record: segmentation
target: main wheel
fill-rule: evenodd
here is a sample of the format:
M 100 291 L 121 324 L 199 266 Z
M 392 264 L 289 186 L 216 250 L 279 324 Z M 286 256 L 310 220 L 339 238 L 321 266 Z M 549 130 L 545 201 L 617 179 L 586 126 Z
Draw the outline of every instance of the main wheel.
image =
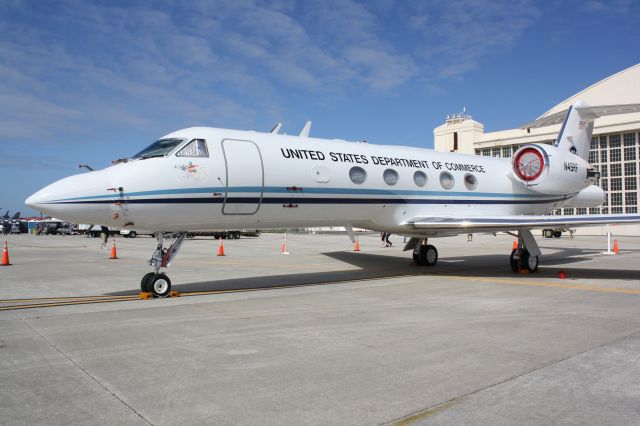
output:
M 562 232 L 560 231 L 555 231 L 553 236 L 556 238 L 561 238 L 562 234 Z
M 427 246 L 420 245 L 417 252 L 414 250 L 413 258 L 415 263 L 421 266 L 433 266 L 437 263 L 438 257 L 438 253 L 436 248 L 432 245 L 425 245 Z
M 160 297 L 164 297 L 168 296 L 171 291 L 171 282 L 169 278 L 164 274 L 155 274 L 148 282 L 147 286 L 150 292 L 152 292 L 155 296 Z
M 551 229 L 545 229 L 543 232 L 545 238 L 552 238 L 554 235 L 554 231 Z
M 151 278 L 155 276 L 156 274 L 152 272 L 148 272 L 150 273 L 145 274 L 141 280 L 141 282 L 140 287 L 142 292 L 149 292 L 150 290 L 148 284 Z
M 525 249 L 522 255 L 521 262 L 521 264 L 525 267 L 526 267 L 529 272 L 536 272 L 538 269 L 538 256 L 531 256 L 529 252 Z

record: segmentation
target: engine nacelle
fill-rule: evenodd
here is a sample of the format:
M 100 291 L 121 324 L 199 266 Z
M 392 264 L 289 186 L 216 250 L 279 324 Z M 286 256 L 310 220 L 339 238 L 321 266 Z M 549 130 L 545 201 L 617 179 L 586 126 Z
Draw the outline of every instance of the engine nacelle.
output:
M 548 194 L 567 194 L 576 193 L 593 184 L 599 177 L 599 173 L 590 168 L 588 162 L 576 155 L 555 146 L 534 144 L 523 146 L 513 154 L 512 169 L 513 177 L 520 183 L 537 192 Z

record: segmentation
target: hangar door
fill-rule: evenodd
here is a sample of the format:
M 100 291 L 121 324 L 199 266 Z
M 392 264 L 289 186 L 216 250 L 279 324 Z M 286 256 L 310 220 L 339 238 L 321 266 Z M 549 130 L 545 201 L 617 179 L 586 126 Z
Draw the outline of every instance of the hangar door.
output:
M 229 215 L 251 215 L 257 212 L 263 197 L 264 179 L 263 162 L 258 146 L 252 141 L 243 140 L 223 139 L 222 144 L 226 167 L 226 190 L 222 213 Z

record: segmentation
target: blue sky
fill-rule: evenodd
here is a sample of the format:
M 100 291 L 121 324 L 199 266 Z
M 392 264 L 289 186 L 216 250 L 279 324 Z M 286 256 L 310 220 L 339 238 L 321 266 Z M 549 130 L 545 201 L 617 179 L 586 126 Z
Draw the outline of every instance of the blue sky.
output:
M 489 130 L 511 128 L 535 118 L 554 105 L 600 79 L 640 62 L 640 4 L 637 0 L 585 1 L 480 0 L 434 1 L 353 0 L 259 1 L 38 1 L 0 0 L 0 208 L 32 214 L 22 203 L 27 196 L 54 180 L 78 172 L 78 163 L 87 163 L 97 168 L 107 167 L 111 160 L 133 154 L 157 138 L 176 129 L 197 125 L 267 131 L 277 122 L 284 122 L 284 132 L 297 133 L 307 119 L 313 120 L 312 136 L 425 147 L 433 147 L 433 128 L 443 123 L 446 114 L 460 111 L 464 107 Z

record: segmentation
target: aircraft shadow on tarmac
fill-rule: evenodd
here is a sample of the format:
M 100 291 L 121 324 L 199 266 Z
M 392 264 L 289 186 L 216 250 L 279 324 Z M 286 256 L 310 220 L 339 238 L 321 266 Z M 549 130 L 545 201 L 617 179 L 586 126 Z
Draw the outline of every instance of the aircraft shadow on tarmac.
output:
M 209 292 L 244 291 L 302 286 L 323 285 L 339 282 L 407 276 L 449 276 L 511 278 L 516 279 L 520 277 L 511 273 L 507 255 L 477 255 L 441 258 L 435 267 L 423 267 L 415 266 L 410 257 L 404 257 L 362 253 L 344 252 L 329 252 L 324 255 L 349 264 L 358 268 L 347 270 L 249 277 L 196 282 L 180 284 L 174 282 L 173 289 L 182 292 Z M 589 279 L 608 279 L 637 280 L 638 270 L 604 269 L 577 268 L 574 264 L 591 260 L 600 254 L 592 249 L 588 250 L 576 248 L 548 248 L 557 252 L 542 256 L 541 266 L 538 273 L 526 276 L 532 278 L 556 278 L 559 271 L 564 271 L 568 278 Z M 107 293 L 111 295 L 129 295 L 138 293 L 137 288 L 126 291 Z

